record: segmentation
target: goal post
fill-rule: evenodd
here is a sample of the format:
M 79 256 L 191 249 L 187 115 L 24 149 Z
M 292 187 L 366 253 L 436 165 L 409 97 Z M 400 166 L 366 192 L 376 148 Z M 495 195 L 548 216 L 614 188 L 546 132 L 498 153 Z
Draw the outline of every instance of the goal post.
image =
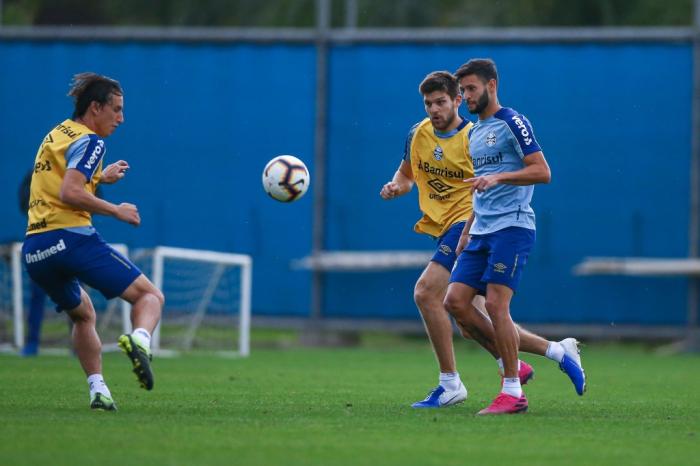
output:
M 151 275 L 155 286 L 164 292 L 166 303 L 161 321 L 154 331 L 152 338 L 152 347 L 155 352 L 163 352 L 169 350 L 162 345 L 163 324 L 173 320 L 177 315 L 184 314 L 179 320 L 185 331 L 178 344 L 185 351 L 191 349 L 197 332 L 208 313 L 210 307 L 215 307 L 216 298 L 226 302 L 230 294 L 219 295 L 227 278 L 228 269 L 235 268 L 240 270 L 239 276 L 229 279 L 237 282 L 238 295 L 236 300 L 238 315 L 238 332 L 237 353 L 241 356 L 248 356 L 250 352 L 250 335 L 252 272 L 252 258 L 248 255 L 203 250 L 158 246 L 152 250 Z M 180 271 L 172 271 L 173 279 L 179 282 L 177 286 L 180 290 L 174 292 L 173 304 L 169 305 L 170 300 L 168 290 L 174 285 L 168 283 L 167 279 L 171 274 L 170 269 L 176 267 L 175 262 L 183 262 L 188 265 L 182 266 Z M 181 297 L 176 294 L 196 280 L 196 290 L 191 297 Z M 222 302 L 218 307 L 225 306 L 227 316 L 231 314 L 228 303 Z M 203 267 L 200 273 L 196 267 Z M 227 321 L 224 326 L 229 325 Z

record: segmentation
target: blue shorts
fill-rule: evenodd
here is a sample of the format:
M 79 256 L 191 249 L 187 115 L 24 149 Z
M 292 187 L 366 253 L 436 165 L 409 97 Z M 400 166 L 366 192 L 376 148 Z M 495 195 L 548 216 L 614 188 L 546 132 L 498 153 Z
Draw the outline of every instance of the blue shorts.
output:
M 99 291 L 109 300 L 122 294 L 142 272 L 131 261 L 109 246 L 96 231 L 90 236 L 59 229 L 26 236 L 22 250 L 22 259 L 29 275 L 50 297 L 55 302 L 57 311 L 75 309 L 81 302 L 80 281 Z
M 450 278 L 450 282 L 457 282 L 465 284 L 485 294 L 488 283 L 504 285 L 515 291 L 520 281 L 521 275 L 530 252 L 535 242 L 535 230 L 518 227 L 509 227 L 492 233 L 481 235 L 472 235 L 468 245 L 458 258 Z
M 445 267 L 449 271 L 451 271 L 457 258 L 455 252 L 457 245 L 465 224 L 465 222 L 460 222 L 451 226 L 438 240 L 437 248 L 435 253 L 431 260 Z

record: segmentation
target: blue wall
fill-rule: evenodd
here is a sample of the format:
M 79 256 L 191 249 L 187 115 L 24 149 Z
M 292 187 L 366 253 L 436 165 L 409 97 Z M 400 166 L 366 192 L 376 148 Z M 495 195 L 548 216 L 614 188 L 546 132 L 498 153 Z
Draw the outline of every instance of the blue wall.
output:
M 422 46 L 408 45 L 340 45 L 331 48 L 327 199 L 327 249 L 431 249 L 432 241 L 411 231 L 419 215 L 415 193 L 391 202 L 382 202 L 377 193 L 398 166 L 407 130 L 425 114 L 416 86 L 428 72 L 438 69 L 454 70 L 471 56 L 490 56 L 498 62 L 501 78 L 500 101 L 528 115 L 553 171 L 553 184 L 536 187 L 534 205 L 538 218 L 538 241 L 513 306 L 514 317 L 522 322 L 677 323 L 685 322 L 686 280 L 572 276 L 570 269 L 585 256 L 683 256 L 687 254 L 691 120 L 691 49 L 689 45 L 620 44 L 556 45 Z M 71 113 L 70 101 L 65 95 L 71 74 L 88 69 L 119 78 L 125 89 L 126 122 L 108 141 L 108 159 L 126 158 L 133 166 L 126 180 L 103 190 L 110 201 L 133 201 L 141 208 L 143 224 L 138 230 L 101 217 L 95 223 L 108 240 L 125 242 L 133 248 L 160 244 L 248 253 L 254 256 L 254 312 L 258 314 L 308 314 L 310 285 L 309 273 L 289 270 L 289 261 L 310 253 L 312 193 L 291 206 L 272 202 L 260 189 L 260 173 L 267 159 L 281 153 L 293 153 L 306 161 L 313 175 L 313 153 L 315 52 L 312 46 L 64 43 L 0 42 L 0 207 L 0 242 L 21 238 L 25 221 L 16 208 L 16 186 L 33 159 L 40 138 L 56 123 Z M 417 318 L 411 291 L 419 270 L 391 273 L 327 275 L 325 306 L 328 315 Z

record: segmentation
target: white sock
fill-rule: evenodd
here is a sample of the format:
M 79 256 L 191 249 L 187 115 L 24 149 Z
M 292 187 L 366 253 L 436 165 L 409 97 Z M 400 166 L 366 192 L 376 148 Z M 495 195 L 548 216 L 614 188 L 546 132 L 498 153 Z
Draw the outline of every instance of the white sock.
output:
M 565 350 L 563 346 L 558 342 L 550 341 L 547 349 L 545 355 L 548 358 L 557 362 L 561 362 L 565 354 Z
M 99 373 L 88 376 L 87 380 L 89 387 L 90 392 L 90 396 L 94 395 L 97 392 L 101 393 L 111 398 L 111 394 L 107 386 L 104 381 L 102 374 Z
M 520 379 L 516 377 L 517 378 L 504 378 L 504 382 L 502 388 L 502 392 L 515 397 L 520 398 L 522 395 L 522 390 L 520 382 Z
M 131 333 L 132 338 L 136 337 L 139 343 L 140 343 L 147 348 L 150 349 L 151 335 L 146 329 L 142 328 L 137 328 Z
M 501 373 L 504 373 L 504 367 L 502 358 L 498 358 L 497 361 L 497 363 L 499 367 Z M 522 361 L 518 360 L 518 371 L 520 370 L 521 366 L 521 362 Z
M 458 372 L 454 372 L 452 373 L 440 373 L 439 380 L 439 385 L 440 385 L 447 390 L 452 391 L 457 390 L 461 384 L 461 380 Z

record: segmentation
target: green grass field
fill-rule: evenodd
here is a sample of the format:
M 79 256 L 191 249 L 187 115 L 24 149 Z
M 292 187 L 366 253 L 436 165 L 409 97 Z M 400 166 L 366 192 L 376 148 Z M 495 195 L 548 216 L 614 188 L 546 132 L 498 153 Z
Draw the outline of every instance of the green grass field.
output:
M 155 361 L 156 387 L 152 393 L 139 389 L 125 357 L 115 353 L 104 355 L 104 373 L 119 407 L 118 413 L 92 412 L 88 407 L 87 385 L 76 359 L 66 356 L 42 356 L 28 360 L 11 355 L 0 355 L 0 465 L 203 465 L 212 464 L 261 465 L 458 465 L 476 464 L 551 465 L 700 465 L 700 356 L 661 356 L 640 346 L 588 346 L 582 356 L 589 378 L 589 392 L 578 398 L 565 375 L 545 358 L 523 356 L 535 366 L 536 378 L 526 388 L 531 410 L 523 415 L 483 418 L 473 415 L 497 394 L 500 382 L 494 360 L 465 341 L 457 345 L 459 369 L 470 393 L 466 404 L 447 409 L 420 411 L 410 409 L 410 403 L 425 396 L 437 379 L 433 357 L 425 341 L 390 338 L 366 341 L 362 347 L 349 349 L 254 348 L 250 359 L 228 359 L 202 353 Z

